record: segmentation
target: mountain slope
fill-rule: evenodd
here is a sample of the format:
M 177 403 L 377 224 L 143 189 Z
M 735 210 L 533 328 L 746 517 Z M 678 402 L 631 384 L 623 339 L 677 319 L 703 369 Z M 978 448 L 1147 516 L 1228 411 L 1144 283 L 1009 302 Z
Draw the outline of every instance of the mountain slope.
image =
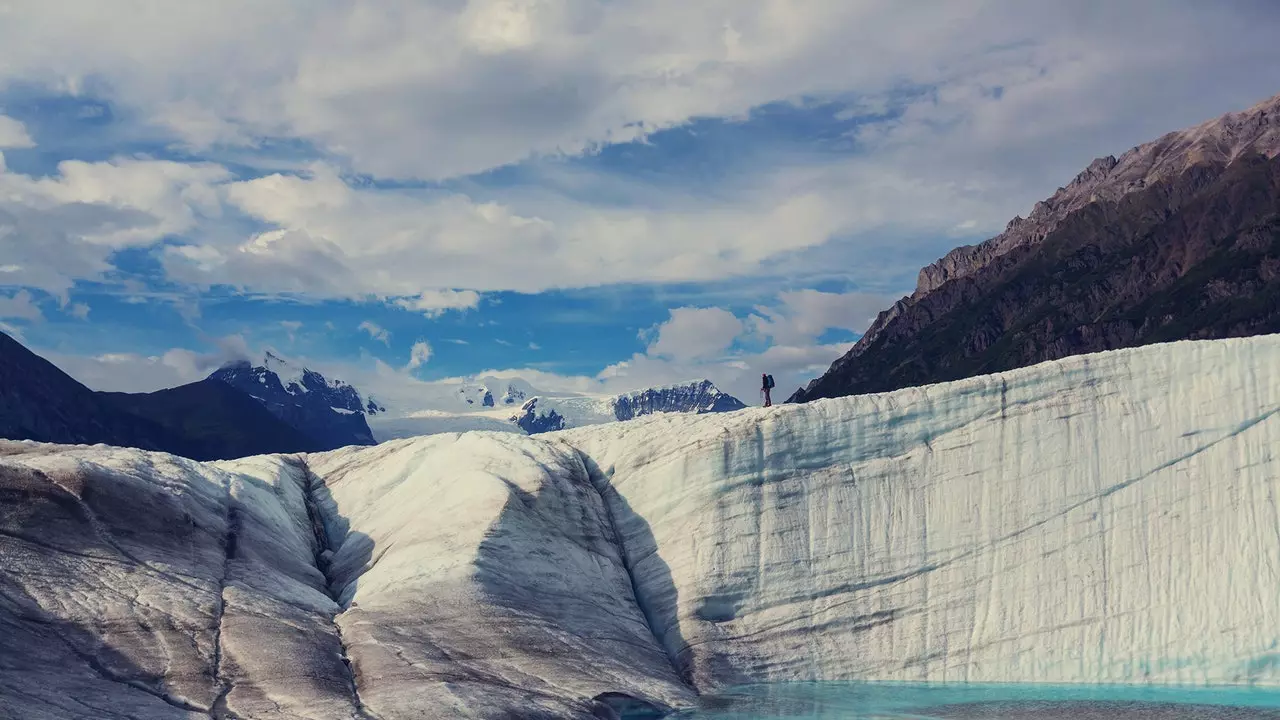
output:
M 333 449 L 349 445 L 373 445 L 375 441 L 367 423 L 366 414 L 376 414 L 382 409 L 371 399 L 366 402 L 355 388 L 338 380 L 331 382 L 319 373 L 267 352 L 261 365 L 252 365 L 248 360 L 231 363 L 214 372 L 208 379 L 225 383 L 255 399 L 274 416 L 312 440 L 322 449 Z
M 273 417 L 250 397 L 224 384 L 204 381 L 147 394 L 94 392 L 8 336 L 0 332 L 0 437 L 70 444 L 104 444 L 168 452 L 198 460 L 227 459 L 257 454 L 319 450 L 319 445 Z
M 101 443 L 155 450 L 166 450 L 178 443 L 178 439 L 156 424 L 130 414 L 116 407 L 7 335 L 0 331 L 0 437 L 66 443 Z
M 307 452 L 325 449 L 318 443 L 276 418 L 251 397 L 224 383 L 210 379 L 174 388 L 148 393 L 99 393 L 101 397 L 114 407 L 157 424 L 173 436 L 181 439 L 179 448 L 169 450 L 196 460 L 223 459 L 274 453 Z
M 1277 165 L 1280 154 L 1280 100 L 1279 96 L 1255 107 L 1138 147 L 1120 158 L 1102 158 L 1024 220 L 1016 218 L 1006 233 L 978 246 L 959 249 L 922 271 L 918 290 L 883 313 L 853 349 L 790 400 L 797 401 L 894 389 L 997 371 L 1082 353 L 1177 339 L 1226 337 L 1280 331 L 1277 303 L 1277 216 L 1280 212 Z
M 1233 684 L 1280 688 L 1280 596 L 1275 592 L 1280 545 L 1274 501 L 1280 486 L 1280 335 L 1175 343 L 1083 356 L 943 385 L 729 414 L 660 415 L 537 437 L 489 434 L 444 435 L 317 454 L 202 464 L 136 451 L 0 443 L 0 628 L 0 717 L 236 717 L 351 717 L 601 718 L 622 704 L 659 711 L 696 702 L 695 694 L 742 683 L 822 680 L 1169 685 Z

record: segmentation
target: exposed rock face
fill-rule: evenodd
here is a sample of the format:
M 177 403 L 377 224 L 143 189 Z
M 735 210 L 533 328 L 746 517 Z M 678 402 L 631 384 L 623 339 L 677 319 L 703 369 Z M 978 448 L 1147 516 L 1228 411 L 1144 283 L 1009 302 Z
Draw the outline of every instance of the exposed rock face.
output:
M 441 435 L 323 453 L 202 464 L 144 451 L 0 442 L 0 717 L 38 720 L 484 718 L 610 718 L 624 705 L 660 711 L 692 703 L 695 693 L 749 681 L 860 680 L 1280 685 L 1280 599 L 1273 559 L 1280 556 L 1273 499 L 1280 485 L 1280 336 L 1158 345 L 1089 356 L 954 383 L 787 407 L 701 415 L 662 414 L 540 437 L 479 433 Z
M 1157 140 L 1131 149 L 1118 159 L 1112 156 L 1097 159 L 1065 187 L 1058 189 L 1052 197 L 1037 204 L 1027 219 L 1017 217 L 1010 222 L 1004 233 L 978 245 L 958 248 L 937 262 L 922 269 L 914 297 L 926 295 L 949 280 L 974 273 L 1013 248 L 1040 243 L 1072 213 L 1094 202 L 1115 202 L 1126 195 L 1165 180 L 1176 179 L 1195 166 L 1210 165 L 1225 166 L 1245 154 L 1260 154 L 1269 158 L 1280 154 L 1280 94 L 1242 112 L 1232 113 L 1189 129 L 1169 133 Z
M 708 379 L 693 383 L 663 388 L 654 388 L 619 396 L 614 403 L 616 420 L 623 421 L 649 414 L 671 412 L 696 414 L 730 412 L 745 409 L 745 405 L 736 398 L 721 391 Z
M 246 361 L 228 364 L 211 375 L 210 379 L 223 382 L 256 399 L 273 415 L 311 439 L 323 449 L 333 449 L 350 445 L 371 445 L 375 443 L 364 414 L 370 409 L 355 388 L 339 380 L 329 381 L 320 373 L 301 367 L 268 352 L 262 364 L 256 366 Z
M 553 409 L 539 410 L 540 398 L 535 397 L 525 402 L 517 415 L 513 416 L 512 421 L 526 433 L 531 435 L 562 430 L 566 427 L 565 418 Z
M 1274 170 L 1280 150 L 1280 99 L 1279 95 L 1243 113 L 1236 113 L 1139 147 L 1118 158 L 1102 158 L 1048 200 L 1038 204 L 1028 219 L 1015 218 L 1005 233 L 980 245 L 960 248 L 922 271 L 917 292 L 882 313 L 854 348 L 789 401 L 886 390 L 1001 370 L 1080 353 L 1183 338 L 1224 337 L 1280 330 L 1274 305 L 1277 252 L 1271 247 L 1278 194 Z

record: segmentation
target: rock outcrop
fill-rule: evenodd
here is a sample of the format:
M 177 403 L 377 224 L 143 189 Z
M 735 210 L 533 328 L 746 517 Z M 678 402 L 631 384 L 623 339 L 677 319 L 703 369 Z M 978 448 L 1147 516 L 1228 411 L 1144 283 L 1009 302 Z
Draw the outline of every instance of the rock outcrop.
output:
M 1280 195 L 1275 176 L 1280 154 L 1280 99 L 1280 95 L 1254 107 L 1138 147 L 1118 158 L 1101 158 L 1024 219 L 1016 218 L 1001 235 L 979 245 L 960 248 L 921 271 L 917 290 L 880 314 L 859 342 L 822 377 L 791 397 L 791 402 L 886 390 L 1004 370 L 1076 354 L 1177 339 L 1225 337 L 1280 330 L 1280 311 L 1275 307 L 1277 250 L 1272 247 Z

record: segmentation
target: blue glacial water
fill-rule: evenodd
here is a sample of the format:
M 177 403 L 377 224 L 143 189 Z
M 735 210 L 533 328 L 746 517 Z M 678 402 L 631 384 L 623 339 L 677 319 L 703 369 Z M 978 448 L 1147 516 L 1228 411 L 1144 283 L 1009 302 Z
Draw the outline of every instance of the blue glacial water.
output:
M 1248 718 L 1280 718 L 1280 690 L 1248 688 L 1172 688 L 1105 686 L 992 685 L 938 685 L 887 683 L 791 683 L 740 687 L 700 699 L 698 708 L 682 710 L 666 717 L 672 720 L 703 720 L 844 719 L 981 720 L 1229 720 Z

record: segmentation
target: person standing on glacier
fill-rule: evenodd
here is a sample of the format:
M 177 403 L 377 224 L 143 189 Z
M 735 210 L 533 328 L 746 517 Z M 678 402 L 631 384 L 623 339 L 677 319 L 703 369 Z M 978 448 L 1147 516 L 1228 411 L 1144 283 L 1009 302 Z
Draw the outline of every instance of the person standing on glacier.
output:
M 762 373 L 762 391 L 764 399 L 764 407 L 771 407 L 771 391 L 775 385 L 774 381 L 771 375 Z

